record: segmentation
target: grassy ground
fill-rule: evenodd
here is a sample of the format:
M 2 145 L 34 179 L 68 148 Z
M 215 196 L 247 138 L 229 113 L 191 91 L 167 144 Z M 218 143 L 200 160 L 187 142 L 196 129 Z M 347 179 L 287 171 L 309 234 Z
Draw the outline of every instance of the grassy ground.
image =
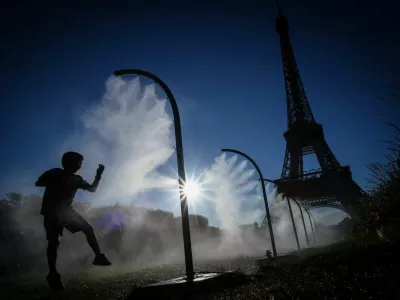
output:
M 4 278 L 0 278 L 0 299 L 8 300 L 51 299 L 111 299 L 123 299 L 136 287 L 161 281 L 179 277 L 185 275 L 185 270 L 184 265 L 178 264 L 152 267 L 133 271 L 126 267 L 97 267 L 91 266 L 78 272 L 63 274 L 62 277 L 66 289 L 61 293 L 52 294 L 48 291 L 48 287 L 45 278 L 46 272 L 35 277 Z M 195 270 L 211 272 L 217 272 L 234 271 L 237 269 L 244 270 L 253 263 L 247 257 L 239 259 L 222 261 L 212 261 L 202 262 L 195 264 Z
M 320 299 L 400 299 L 400 288 L 398 284 L 400 260 L 400 242 L 388 243 L 369 243 L 349 241 L 319 249 L 308 249 L 297 254 L 296 262 L 277 268 L 267 268 L 257 275 L 247 276 L 248 280 L 238 282 L 236 286 L 206 294 L 190 297 L 194 300 L 207 299 Z M 64 277 L 66 291 L 55 295 L 49 295 L 43 278 L 19 280 L 4 279 L 0 281 L 0 295 L 5 299 L 122 299 L 126 298 L 134 287 L 180 276 L 185 272 L 183 266 L 175 266 L 155 267 L 132 272 L 123 269 L 113 268 L 111 273 L 103 269 L 89 269 L 79 274 L 70 274 Z M 202 265 L 198 265 L 197 269 L 212 271 L 221 271 L 235 268 L 236 263 L 230 263 L 230 267 L 218 262 L 212 262 Z M 236 264 L 243 269 L 252 262 L 242 261 Z
M 240 288 L 239 295 L 253 295 L 251 299 L 265 299 L 268 293 L 282 296 L 282 299 L 400 299 L 400 287 L 397 280 L 400 274 L 399 270 L 400 262 L 400 242 L 386 243 L 349 241 L 319 249 L 309 249 L 299 253 L 297 262 L 282 268 L 263 270 L 265 275 L 255 280 L 248 286 Z M 208 299 L 218 299 L 212 297 Z

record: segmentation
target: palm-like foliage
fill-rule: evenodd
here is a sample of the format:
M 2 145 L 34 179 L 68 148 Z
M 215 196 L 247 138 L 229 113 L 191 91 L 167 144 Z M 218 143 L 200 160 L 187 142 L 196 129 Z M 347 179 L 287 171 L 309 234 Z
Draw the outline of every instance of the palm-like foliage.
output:
M 372 163 L 367 166 L 370 172 L 370 177 L 368 178 L 369 190 L 369 199 L 364 203 L 362 220 L 364 224 L 368 224 L 377 229 L 382 228 L 387 231 L 392 231 L 397 228 L 400 209 L 400 130 L 400 126 L 392 122 L 384 122 L 394 131 L 391 137 L 392 139 L 384 142 L 388 144 L 386 156 L 387 160 L 383 163 Z M 400 85 L 398 86 L 388 86 L 391 90 L 389 99 L 381 97 L 377 98 L 386 103 L 392 112 L 400 113 L 400 94 L 395 92 L 400 90 Z M 382 113 L 381 116 L 394 118 L 395 120 L 397 116 Z
M 372 163 L 367 166 L 371 173 L 371 175 L 368 181 L 371 195 L 375 195 L 387 190 L 390 189 L 399 177 L 400 173 L 400 129 L 399 125 L 389 122 L 384 122 L 394 130 L 392 136 L 392 140 L 387 141 L 383 141 L 391 146 L 386 147 L 388 152 L 385 156 L 388 160 L 384 163 Z M 377 97 L 387 104 L 392 112 L 398 113 L 400 110 L 400 95 L 392 91 L 390 91 L 391 97 L 389 100 L 382 97 Z M 388 86 L 393 90 L 400 90 L 400 86 Z M 382 113 L 381 116 L 390 117 L 400 117 Z

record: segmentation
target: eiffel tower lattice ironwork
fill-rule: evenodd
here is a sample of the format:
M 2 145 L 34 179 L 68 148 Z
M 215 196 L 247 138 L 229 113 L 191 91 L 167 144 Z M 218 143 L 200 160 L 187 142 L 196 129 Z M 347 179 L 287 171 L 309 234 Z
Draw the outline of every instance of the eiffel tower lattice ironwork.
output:
M 340 209 L 350 214 L 351 206 L 365 194 L 360 187 L 354 182 L 349 166 L 341 166 L 326 142 L 322 125 L 316 122 L 307 99 L 289 36 L 289 26 L 287 18 L 282 15 L 278 2 L 278 16 L 276 20 L 276 30 L 279 35 L 285 83 L 287 107 L 287 124 L 288 128 L 284 135 L 287 145 L 281 178 L 276 181 L 278 192 L 290 197 L 297 198 L 305 208 L 320 207 L 331 207 Z M 303 170 L 303 156 L 315 154 L 320 166 L 320 170 L 312 170 L 308 173 Z

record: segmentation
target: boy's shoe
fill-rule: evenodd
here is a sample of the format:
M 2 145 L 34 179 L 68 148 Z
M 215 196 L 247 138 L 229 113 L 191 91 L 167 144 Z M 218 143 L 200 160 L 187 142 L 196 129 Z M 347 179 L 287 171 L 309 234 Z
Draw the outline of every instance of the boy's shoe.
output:
M 61 278 L 60 274 L 56 273 L 49 273 L 46 278 L 48 283 L 51 290 L 55 292 L 64 290 L 64 286 L 61 280 Z
M 106 257 L 104 254 L 101 254 L 96 256 L 93 262 L 93 265 L 102 266 L 110 266 L 111 264 L 111 263 Z

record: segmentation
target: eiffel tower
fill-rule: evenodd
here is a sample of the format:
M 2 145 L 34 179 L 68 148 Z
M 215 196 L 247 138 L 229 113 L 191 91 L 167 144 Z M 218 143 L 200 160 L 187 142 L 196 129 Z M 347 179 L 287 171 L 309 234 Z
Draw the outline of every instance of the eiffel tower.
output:
M 277 191 L 287 197 L 296 198 L 305 208 L 324 207 L 330 207 L 339 209 L 351 215 L 351 206 L 363 197 L 364 191 L 353 181 L 350 166 L 341 166 L 326 142 L 322 125 L 317 123 L 311 110 L 301 79 L 289 36 L 289 26 L 287 18 L 283 16 L 277 0 L 278 14 L 276 21 L 276 30 L 279 35 L 285 83 L 287 107 L 287 124 L 288 128 L 284 135 L 286 142 L 286 150 L 281 178 L 275 181 L 277 186 Z M 316 155 L 320 169 L 305 172 L 303 166 L 303 157 L 312 154 Z

